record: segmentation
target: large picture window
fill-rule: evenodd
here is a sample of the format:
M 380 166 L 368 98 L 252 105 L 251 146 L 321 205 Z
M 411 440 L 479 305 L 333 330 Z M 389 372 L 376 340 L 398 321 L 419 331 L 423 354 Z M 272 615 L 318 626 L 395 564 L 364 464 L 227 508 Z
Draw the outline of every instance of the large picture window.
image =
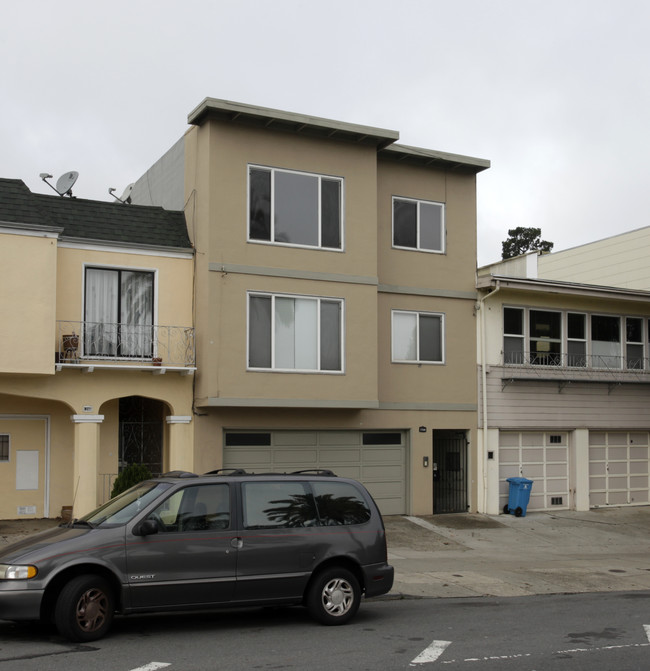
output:
M 337 372 L 342 370 L 342 319 L 343 301 L 339 299 L 259 294 L 249 294 L 248 367 L 253 369 L 296 371 Z
M 444 204 L 441 203 L 395 197 L 393 197 L 393 246 L 398 247 L 439 253 L 445 251 L 445 237 Z
M 330 249 L 342 249 L 342 196 L 343 182 L 341 178 L 262 167 L 249 166 L 249 240 Z
M 650 368 L 650 361 L 647 353 L 650 348 L 650 321 L 641 317 L 577 313 L 503 306 L 503 360 L 506 365 L 529 364 L 541 366 L 565 366 L 574 368 L 617 369 L 627 368 L 640 370 Z
M 420 363 L 444 363 L 444 315 L 435 313 L 425 313 L 393 310 L 392 315 L 392 362 Z
M 87 267 L 85 277 L 84 356 L 117 357 L 146 358 L 153 356 L 153 300 L 154 272 Z

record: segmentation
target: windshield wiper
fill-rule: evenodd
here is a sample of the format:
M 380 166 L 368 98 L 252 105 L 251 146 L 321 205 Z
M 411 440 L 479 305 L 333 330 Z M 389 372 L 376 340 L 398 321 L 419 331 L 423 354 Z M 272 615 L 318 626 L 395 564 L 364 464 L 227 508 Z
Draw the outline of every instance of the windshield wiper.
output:
M 95 528 L 95 525 L 91 523 L 86 520 L 74 518 L 68 525 L 71 528 L 77 525 L 86 526 L 90 528 Z

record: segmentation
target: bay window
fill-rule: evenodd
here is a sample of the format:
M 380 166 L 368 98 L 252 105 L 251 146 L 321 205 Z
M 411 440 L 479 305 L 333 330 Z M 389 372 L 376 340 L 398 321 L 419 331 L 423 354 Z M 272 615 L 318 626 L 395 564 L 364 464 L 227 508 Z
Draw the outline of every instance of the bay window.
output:
M 259 294 L 249 294 L 248 309 L 248 368 L 253 369 L 288 371 L 341 372 L 343 357 L 342 335 L 343 319 L 343 300 L 317 297 Z

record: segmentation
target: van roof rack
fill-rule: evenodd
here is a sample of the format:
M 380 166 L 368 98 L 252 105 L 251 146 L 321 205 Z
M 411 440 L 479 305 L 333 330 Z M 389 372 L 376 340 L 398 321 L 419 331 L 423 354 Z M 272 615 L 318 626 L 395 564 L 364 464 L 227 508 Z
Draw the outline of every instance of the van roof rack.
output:
M 219 469 L 211 470 L 203 475 L 221 475 L 225 474 L 237 476 L 240 475 L 245 475 L 248 473 L 244 469 L 238 468 L 223 468 Z
M 290 474 L 292 475 L 311 474 L 321 476 L 333 477 L 337 477 L 335 473 L 328 469 L 301 469 L 303 470 L 294 471 Z

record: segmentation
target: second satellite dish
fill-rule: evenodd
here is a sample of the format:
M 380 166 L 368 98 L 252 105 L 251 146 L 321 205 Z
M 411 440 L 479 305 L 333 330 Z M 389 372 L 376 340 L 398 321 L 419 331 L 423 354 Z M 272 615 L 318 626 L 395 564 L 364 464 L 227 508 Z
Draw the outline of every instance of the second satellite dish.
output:
M 76 171 L 70 171 L 63 174 L 57 181 L 55 189 L 62 196 L 67 195 L 72 196 L 72 187 L 78 179 L 79 173 Z

